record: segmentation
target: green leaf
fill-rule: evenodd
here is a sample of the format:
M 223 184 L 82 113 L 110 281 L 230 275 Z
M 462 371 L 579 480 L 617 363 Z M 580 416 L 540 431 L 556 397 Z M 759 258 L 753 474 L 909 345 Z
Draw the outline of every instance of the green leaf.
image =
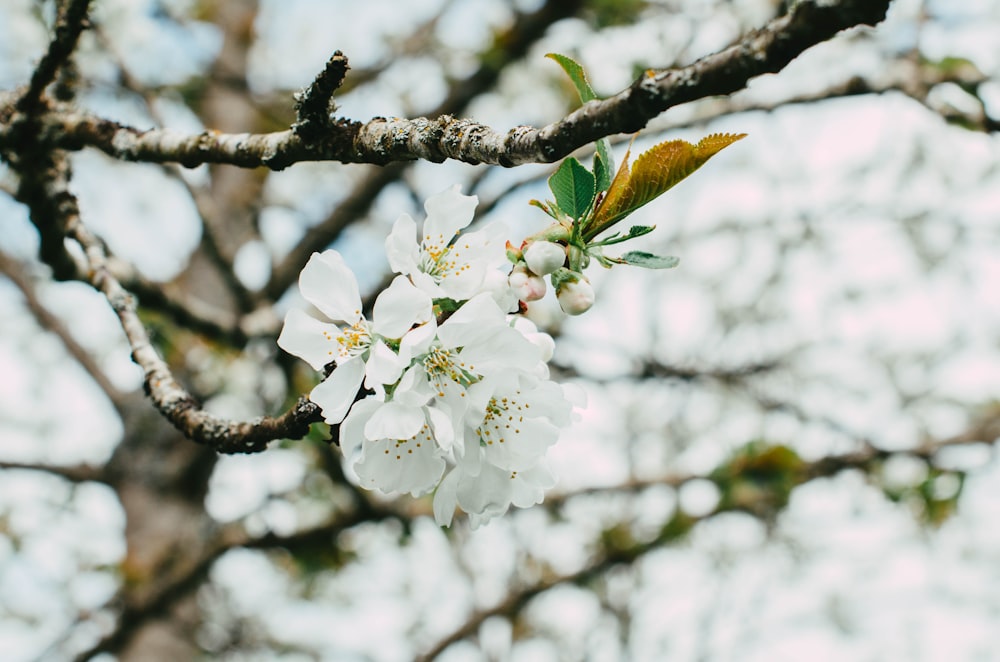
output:
M 666 269 L 676 267 L 679 262 L 679 258 L 672 256 L 659 256 L 649 253 L 641 251 L 631 251 L 622 255 L 619 259 L 623 263 L 650 269 Z
M 609 139 L 605 137 L 596 142 L 596 152 L 594 156 L 594 172 L 596 180 L 597 191 L 606 191 L 610 185 L 611 181 L 610 173 L 614 170 L 613 158 L 611 156 Z
M 642 236 L 651 232 L 655 229 L 655 226 L 632 226 L 629 230 L 627 236 L 629 239 L 637 237 Z
M 571 157 L 564 160 L 558 169 L 548 180 L 549 186 L 555 196 L 558 207 L 566 214 L 574 219 L 580 218 L 589 208 L 593 202 L 596 194 L 594 176 L 575 158 Z
M 657 197 L 690 175 L 714 155 L 732 143 L 743 138 L 747 134 L 713 134 L 703 138 L 697 145 L 681 140 L 668 141 L 659 144 L 637 157 L 633 169 L 629 170 L 628 153 L 584 233 L 584 238 L 589 240 L 611 225 Z
M 599 98 L 591 86 L 581 65 L 570 57 L 556 53 L 549 53 L 545 55 L 560 65 L 573 83 L 583 104 Z M 606 137 L 596 141 L 596 152 L 594 162 L 594 172 L 596 176 L 597 191 L 606 191 L 611 181 L 610 175 L 614 170 L 614 163 L 611 154 L 611 144 L 609 139 Z
M 583 103 L 593 100 L 598 98 L 587 79 L 586 75 L 582 66 L 571 58 L 567 56 L 556 53 L 549 53 L 544 56 L 552 59 L 560 65 L 567 74 L 573 83 Z

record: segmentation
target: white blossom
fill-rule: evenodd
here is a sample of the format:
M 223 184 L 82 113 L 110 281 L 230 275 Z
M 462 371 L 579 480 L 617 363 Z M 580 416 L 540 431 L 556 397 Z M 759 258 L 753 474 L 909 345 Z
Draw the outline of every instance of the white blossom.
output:
M 333 370 L 310 394 L 328 423 L 340 425 L 340 443 L 348 469 L 363 487 L 387 494 L 408 493 L 416 497 L 433 491 L 436 521 L 449 525 L 457 508 L 467 512 L 474 527 L 506 512 L 511 505 L 526 507 L 540 502 L 554 480 L 544 457 L 570 419 L 572 408 L 562 387 L 547 379 L 554 342 L 524 317 L 509 315 L 525 297 L 510 286 L 517 278 L 507 276 L 505 245 L 496 226 L 461 236 L 471 219 L 477 199 L 459 194 L 457 186 L 427 200 L 423 238 L 417 243 L 415 222 L 405 214 L 398 219 L 385 245 L 391 267 L 400 274 L 376 299 L 370 321 L 362 313 L 357 281 L 340 254 L 332 250 L 312 255 L 299 277 L 301 295 L 326 318 L 321 320 L 300 310 L 289 311 L 278 343 L 283 349 L 306 360 L 315 370 Z M 522 265 L 514 273 L 542 283 L 541 279 Z M 357 401 L 362 384 L 372 392 Z
M 386 253 L 393 272 L 408 275 L 414 284 L 435 299 L 447 298 L 457 301 L 467 300 L 488 288 L 487 274 L 506 266 L 505 231 L 501 224 L 491 223 L 481 230 L 462 235 L 462 231 L 471 223 L 478 200 L 476 196 L 466 196 L 459 193 L 459 187 L 455 186 L 429 198 L 425 203 L 426 218 L 421 236 L 418 243 L 416 223 L 408 214 L 402 214 L 396 221 L 386 243 Z
M 443 427 L 445 434 L 450 434 L 450 422 L 439 412 L 425 408 L 420 411 L 422 419 L 415 433 L 404 437 L 384 437 L 373 440 L 366 438 L 364 431 L 372 416 L 385 408 L 381 402 L 368 398 L 357 403 L 340 426 L 340 437 L 341 447 L 361 485 L 368 489 L 375 489 L 385 494 L 409 493 L 413 496 L 419 496 L 432 490 L 439 482 L 446 466 L 441 450 L 436 441 L 437 430 Z
M 310 399 L 320 406 L 327 423 L 339 423 L 350 407 L 362 383 L 371 388 L 381 389 L 383 385 L 395 383 L 406 367 L 409 357 L 395 352 L 386 345 L 387 340 L 403 346 L 402 338 L 416 325 L 424 324 L 432 319 L 432 304 L 429 296 L 415 287 L 405 277 L 399 276 L 376 298 L 372 322 L 362 315 L 360 296 L 356 278 L 337 251 L 329 250 L 312 255 L 298 278 L 302 296 L 331 321 L 321 321 L 295 308 L 287 314 L 278 344 L 284 350 L 307 361 L 314 369 L 321 370 L 331 362 L 337 365 L 330 375 L 310 393 Z
M 544 461 L 524 471 L 509 471 L 490 465 L 484 465 L 477 475 L 468 474 L 460 467 L 453 468 L 443 479 L 435 492 L 433 510 L 437 524 L 450 527 L 456 507 L 468 513 L 472 528 L 476 528 L 496 517 L 505 514 L 511 505 L 524 508 L 541 503 L 547 490 L 554 486 L 556 480 Z
M 557 441 L 561 428 L 569 423 L 571 406 L 564 396 L 561 388 L 553 382 L 509 373 L 474 385 L 469 390 L 470 405 L 467 424 L 472 428 L 482 454 L 483 461 L 502 469 L 514 471 L 527 469 L 538 463 L 549 447 Z

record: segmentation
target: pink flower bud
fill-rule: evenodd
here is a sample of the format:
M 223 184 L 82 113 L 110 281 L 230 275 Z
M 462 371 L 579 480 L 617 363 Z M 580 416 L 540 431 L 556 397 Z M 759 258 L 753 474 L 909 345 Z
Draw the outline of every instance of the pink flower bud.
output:
M 566 259 L 566 248 L 560 244 L 547 241 L 534 241 L 523 250 L 523 258 L 531 271 L 541 276 L 547 275 L 562 267 Z
M 539 276 L 530 271 L 521 264 L 513 269 L 508 279 L 508 283 L 518 300 L 523 301 L 535 301 L 543 297 L 546 290 L 546 286 L 544 280 Z
M 581 274 L 576 274 L 577 278 L 573 280 L 569 279 L 562 281 L 557 289 L 557 298 L 562 310 L 569 315 L 578 315 L 590 309 L 595 301 L 595 292 L 588 280 Z

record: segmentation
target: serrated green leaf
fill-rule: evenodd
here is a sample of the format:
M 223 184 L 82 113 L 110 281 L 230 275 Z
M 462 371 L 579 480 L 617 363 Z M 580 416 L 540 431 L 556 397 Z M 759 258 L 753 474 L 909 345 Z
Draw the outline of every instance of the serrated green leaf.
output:
M 599 148 L 593 159 L 593 171 L 595 176 L 596 188 L 597 192 L 606 191 L 610 184 L 611 179 L 610 176 L 611 169 L 610 164 L 606 159 L 602 157 Z
M 552 59 L 562 67 L 573 83 L 581 99 L 582 103 L 598 98 L 588 81 L 586 75 L 582 66 L 570 57 L 556 53 L 549 53 L 544 56 Z
M 658 256 L 647 252 L 639 251 L 631 251 L 624 254 L 619 258 L 623 263 L 650 269 L 666 269 L 676 267 L 679 262 L 679 258 L 672 256 Z
M 596 148 L 594 170 L 597 181 L 597 191 L 606 191 L 610 185 L 611 181 L 611 173 L 614 172 L 614 160 L 611 151 L 611 144 L 609 139 L 607 137 L 599 139 L 595 144 Z M 602 171 L 599 173 L 597 169 L 598 161 L 601 161 Z
M 655 229 L 655 226 L 632 226 L 629 230 L 627 236 L 629 239 L 637 237 L 642 236 L 651 232 Z
M 599 98 L 587 79 L 586 74 L 582 66 L 570 57 L 556 53 L 549 53 L 545 55 L 560 65 L 569 77 L 580 97 L 582 104 Z M 596 177 L 597 191 L 606 191 L 611 181 L 610 173 L 614 172 L 614 161 L 611 155 L 611 142 L 606 136 L 595 142 L 596 150 L 594 162 L 594 173 Z
M 595 211 L 592 219 L 584 233 L 584 238 L 589 240 L 611 225 L 657 197 L 690 175 L 714 155 L 732 143 L 743 138 L 747 134 L 713 134 L 704 138 L 695 145 L 683 140 L 677 140 L 660 143 L 639 156 L 630 171 L 627 153 L 606 194 Z
M 549 186 L 555 196 L 558 207 L 571 218 L 578 219 L 587 211 L 594 200 L 596 194 L 594 176 L 575 158 L 571 157 L 566 159 L 548 180 Z

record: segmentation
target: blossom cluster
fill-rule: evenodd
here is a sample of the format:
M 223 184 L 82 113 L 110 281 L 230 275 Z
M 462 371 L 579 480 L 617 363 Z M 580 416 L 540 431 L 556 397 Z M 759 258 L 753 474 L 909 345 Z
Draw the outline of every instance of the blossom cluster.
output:
M 511 504 L 523 508 L 540 502 L 554 481 L 544 455 L 570 420 L 572 407 L 562 387 L 549 380 L 547 363 L 553 352 L 553 340 L 517 314 L 519 297 L 511 287 L 503 228 L 496 224 L 465 234 L 478 199 L 460 194 L 456 186 L 425 201 L 426 219 L 419 237 L 415 220 L 405 214 L 399 217 L 386 241 L 386 253 L 395 278 L 376 298 L 369 321 L 363 313 L 357 280 L 341 255 L 333 249 L 313 254 L 299 276 L 300 294 L 327 319 L 321 320 L 297 309 L 289 312 L 277 344 L 328 375 L 309 395 L 322 410 L 326 422 L 339 425 L 339 441 L 347 463 L 361 486 L 387 494 L 406 493 L 417 496 L 433 492 L 433 512 L 439 524 L 450 525 L 456 507 L 468 513 L 473 527 L 507 511 Z

